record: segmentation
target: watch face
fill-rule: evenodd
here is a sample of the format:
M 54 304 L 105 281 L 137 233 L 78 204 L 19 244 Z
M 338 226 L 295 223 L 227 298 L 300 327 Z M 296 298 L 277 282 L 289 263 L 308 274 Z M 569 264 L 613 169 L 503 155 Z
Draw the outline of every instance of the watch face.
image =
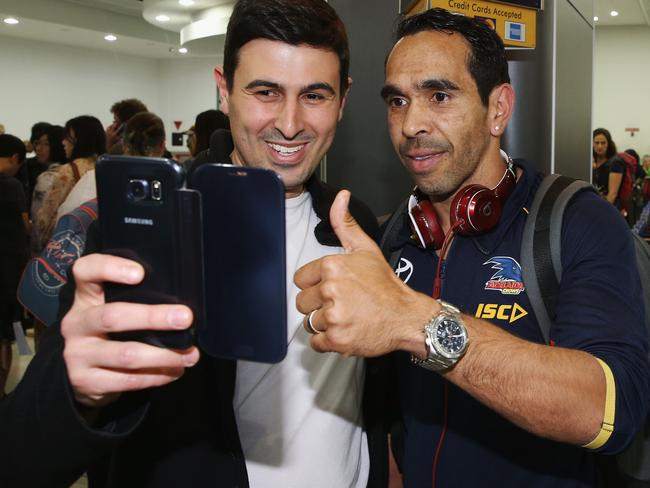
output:
M 441 350 L 449 357 L 454 357 L 461 354 L 465 348 L 467 340 L 467 336 L 464 327 L 451 317 L 443 317 L 439 322 L 435 331 L 435 339 Z

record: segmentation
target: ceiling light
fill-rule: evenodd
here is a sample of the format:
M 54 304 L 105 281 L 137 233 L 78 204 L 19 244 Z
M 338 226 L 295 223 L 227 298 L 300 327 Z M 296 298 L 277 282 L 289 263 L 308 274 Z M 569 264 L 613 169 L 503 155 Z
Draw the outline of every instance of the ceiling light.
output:
M 194 0 L 178 0 L 178 2 L 180 5 L 188 7 L 194 5 Z
M 186 47 L 182 47 L 178 49 L 178 53 L 182 54 L 186 54 L 188 53 L 188 49 Z
M 19 20 L 15 18 L 11 17 L 9 17 L 4 19 L 4 23 L 11 25 L 14 25 L 19 23 Z
M 614 17 L 618 16 L 619 14 L 619 12 L 615 10 L 612 10 L 610 13 L 611 16 Z
M 599 18 L 598 16 L 594 16 L 593 20 L 596 22 L 600 19 Z
M 109 35 L 104 36 L 104 39 L 109 42 L 113 42 L 117 40 L 117 38 L 116 36 L 112 34 L 107 34 Z
M 155 16 L 155 20 L 156 20 L 159 22 L 168 22 L 170 19 L 170 17 L 166 15 L 162 14 Z

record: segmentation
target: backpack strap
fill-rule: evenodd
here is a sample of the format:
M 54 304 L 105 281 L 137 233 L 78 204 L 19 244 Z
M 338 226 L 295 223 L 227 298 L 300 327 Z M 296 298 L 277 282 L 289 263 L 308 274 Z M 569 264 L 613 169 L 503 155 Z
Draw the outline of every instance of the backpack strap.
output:
M 396 264 L 397 264 L 402 253 L 402 247 L 390 253 L 390 247 L 401 228 L 401 226 L 409 200 L 408 198 L 402 202 L 398 208 L 389 219 L 380 241 L 379 246 L 390 265 L 391 269 L 395 269 Z
M 561 234 L 564 212 L 567 205 L 577 192 L 593 188 L 589 183 L 561 175 L 553 174 L 545 177 L 541 183 L 531 206 L 524 228 L 521 247 L 521 258 L 522 274 L 530 303 L 545 341 L 549 344 L 551 324 L 555 316 L 560 282 L 562 275 L 561 250 Z
M 77 165 L 74 161 L 71 161 L 70 164 L 73 174 L 75 184 L 79 181 L 80 177 L 81 177 L 79 169 Z

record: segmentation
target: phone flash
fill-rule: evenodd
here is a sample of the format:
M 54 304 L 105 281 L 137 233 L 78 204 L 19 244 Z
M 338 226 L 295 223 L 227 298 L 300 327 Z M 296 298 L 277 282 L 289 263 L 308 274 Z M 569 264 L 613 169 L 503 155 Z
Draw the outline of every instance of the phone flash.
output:
M 157 180 L 153 180 L 151 188 L 152 188 L 151 193 L 152 199 L 156 201 L 160 201 L 162 198 L 162 186 L 161 182 Z

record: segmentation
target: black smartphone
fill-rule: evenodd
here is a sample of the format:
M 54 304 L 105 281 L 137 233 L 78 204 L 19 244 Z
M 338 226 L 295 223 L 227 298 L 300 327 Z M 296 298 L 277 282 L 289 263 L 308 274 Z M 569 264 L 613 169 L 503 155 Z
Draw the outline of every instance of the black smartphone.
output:
M 102 252 L 128 258 L 140 263 L 145 268 L 145 276 L 142 282 L 136 285 L 105 283 L 105 297 L 107 302 L 119 301 L 152 304 L 182 303 L 190 307 L 195 315 L 192 328 L 181 331 L 159 331 L 145 330 L 112 334 L 118 340 L 137 340 L 161 347 L 184 349 L 194 344 L 194 331 L 202 326 L 204 310 L 203 295 L 204 291 L 200 199 L 198 192 L 183 188 L 185 171 L 171 159 L 105 155 L 97 161 L 96 170 L 99 221 L 102 237 Z
M 205 164 L 192 175 L 191 186 L 202 194 L 205 277 L 206 317 L 205 327 L 198 333 L 198 342 L 207 353 L 214 356 L 270 363 L 280 362 L 287 354 L 286 249 L 285 244 L 285 204 L 284 187 L 277 173 L 268 170 L 228 165 Z

